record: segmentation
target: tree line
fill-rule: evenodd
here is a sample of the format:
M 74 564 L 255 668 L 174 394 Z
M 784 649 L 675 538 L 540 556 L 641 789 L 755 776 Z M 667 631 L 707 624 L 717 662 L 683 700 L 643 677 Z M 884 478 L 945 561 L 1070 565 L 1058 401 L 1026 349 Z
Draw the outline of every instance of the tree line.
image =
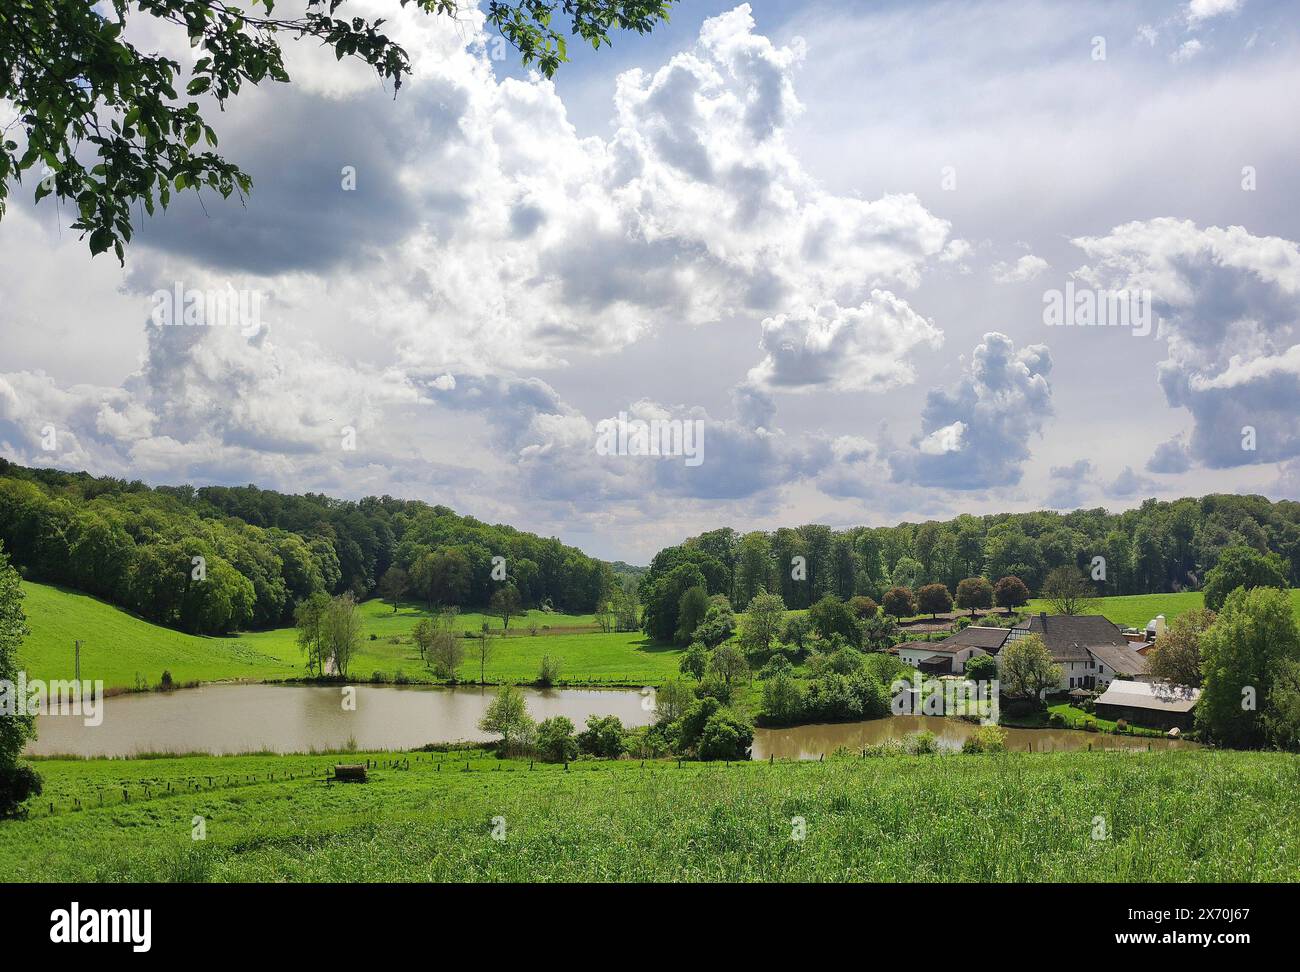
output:
M 83 590 L 158 623 L 194 632 L 215 634 L 292 623 L 295 606 L 317 594 L 370 597 L 390 570 L 406 594 L 432 605 L 485 608 L 504 584 L 516 593 L 520 604 L 583 613 L 596 610 L 615 583 L 610 567 L 574 548 L 503 525 L 490 525 L 442 506 L 384 496 L 348 501 L 317 494 L 290 495 L 254 487 L 147 486 L 143 482 L 18 466 L 0 458 L 0 540 L 25 578 Z
M 790 609 L 807 608 L 830 593 L 844 601 L 860 594 L 881 603 L 891 588 L 919 589 L 938 584 L 955 593 L 966 579 L 982 577 L 991 583 L 1008 576 L 1019 577 L 1032 592 L 1040 592 L 1052 571 L 1067 567 L 1085 576 L 1098 596 L 1199 590 L 1227 551 L 1246 548 L 1270 559 L 1290 586 L 1300 586 L 1300 503 L 1249 496 L 1217 495 L 1167 502 L 1147 499 L 1140 507 L 1114 514 L 1099 508 L 1065 513 L 1042 511 L 977 516 L 965 514 L 949 520 L 838 530 L 819 524 L 744 533 L 728 528 L 710 531 L 658 552 L 639 581 L 639 596 L 646 607 L 648 632 L 669 638 L 675 601 L 661 586 L 676 587 L 676 595 L 698 582 L 708 595 L 723 594 L 735 605 L 745 605 L 760 591 L 776 592 Z M 691 583 L 681 587 L 682 575 L 666 580 L 684 565 L 694 568 Z

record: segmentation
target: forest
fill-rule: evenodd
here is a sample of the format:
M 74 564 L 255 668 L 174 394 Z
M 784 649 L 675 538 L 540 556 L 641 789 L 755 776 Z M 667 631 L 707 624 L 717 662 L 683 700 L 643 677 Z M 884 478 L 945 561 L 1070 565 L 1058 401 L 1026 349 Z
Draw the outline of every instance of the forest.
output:
M 963 579 L 982 576 L 993 582 L 1007 576 L 1019 577 L 1036 594 L 1051 571 L 1071 566 L 1090 579 L 1098 596 L 1162 593 L 1202 589 L 1206 575 L 1230 548 L 1249 547 L 1276 564 L 1290 586 L 1300 586 L 1300 502 L 1274 502 L 1257 495 L 1212 495 L 1169 501 L 1147 500 L 1136 508 L 1117 513 L 1098 508 L 1061 513 L 1050 511 L 959 516 L 950 520 L 837 530 L 819 524 L 742 534 L 729 528 L 710 531 L 658 552 L 639 581 L 639 596 L 645 607 L 647 631 L 669 637 L 677 624 L 678 600 L 687 588 L 702 585 L 708 595 L 725 595 L 733 605 L 744 606 L 761 590 L 779 594 L 788 609 L 808 608 L 829 594 L 843 600 L 862 595 L 880 603 L 891 586 L 915 589 L 938 583 L 955 592 Z
M 141 482 L 19 466 L 0 458 L 0 542 L 25 578 L 86 591 L 158 623 L 197 633 L 217 634 L 292 623 L 294 606 L 314 594 L 352 592 L 359 600 L 379 591 L 386 574 L 411 598 L 446 606 L 485 607 L 501 584 L 493 575 L 493 557 L 523 604 L 577 613 L 593 612 L 615 580 L 609 566 L 559 542 L 500 525 L 489 525 L 443 506 L 382 496 L 349 501 L 318 494 L 291 495 L 254 487 L 148 486 Z

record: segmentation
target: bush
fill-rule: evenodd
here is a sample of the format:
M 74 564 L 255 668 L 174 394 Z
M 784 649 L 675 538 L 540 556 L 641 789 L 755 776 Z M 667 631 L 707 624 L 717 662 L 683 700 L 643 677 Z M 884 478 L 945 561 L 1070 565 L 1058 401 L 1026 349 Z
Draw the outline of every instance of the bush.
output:
M 1098 727 L 1095 719 L 1089 718 L 1084 721 L 1083 728 L 1085 731 L 1094 733 L 1098 731 Z
M 164 670 L 161 677 L 159 685 L 159 689 L 163 691 L 171 691 L 176 687 L 173 677 L 169 670 Z
M 603 758 L 616 758 L 624 753 L 623 738 L 623 727 L 618 717 L 611 715 L 603 717 L 591 716 L 586 721 L 586 729 L 576 738 L 580 752 Z
M 575 735 L 575 726 L 571 720 L 563 716 L 556 716 L 544 720 L 538 727 L 536 745 L 539 756 L 542 760 L 555 763 L 572 761 L 578 757 L 579 745 Z
M 1059 713 L 1054 712 L 1049 715 L 1048 723 L 1050 727 L 1057 728 L 1064 728 L 1067 724 L 1065 718 Z
M 766 720 L 776 724 L 790 724 L 798 721 L 803 713 L 803 692 L 798 682 L 784 670 L 764 682 L 762 712 Z
M 554 658 L 548 654 L 542 657 L 537 683 L 540 687 L 551 687 L 559 680 L 561 671 L 560 664 L 560 659 Z
M 1120 733 L 1124 733 L 1128 731 L 1128 724 L 1126 720 L 1121 718 L 1116 721 L 1116 731 Z
M 978 654 L 970 656 L 965 665 L 965 673 L 967 677 L 975 681 L 991 681 L 998 678 L 998 668 L 996 660 L 993 656 L 986 654 Z
M 933 732 L 925 730 L 908 735 L 906 742 L 907 753 L 914 755 L 923 755 L 934 754 L 938 752 L 937 738 Z
M 724 705 L 730 703 L 733 693 L 732 687 L 718 674 L 710 672 L 704 678 L 697 687 L 697 694 L 701 697 L 712 697 Z
M 40 776 L 28 765 L 16 765 L 14 766 L 0 766 L 0 819 L 26 817 L 26 809 L 22 804 L 30 797 L 39 796 L 43 790 Z
M 982 726 L 963 742 L 962 753 L 993 753 L 1006 751 L 1006 733 L 999 727 L 995 725 Z
M 748 724 L 724 711 L 714 712 L 706 722 L 698 747 L 698 758 L 702 760 L 749 760 L 753 739 L 753 730 Z

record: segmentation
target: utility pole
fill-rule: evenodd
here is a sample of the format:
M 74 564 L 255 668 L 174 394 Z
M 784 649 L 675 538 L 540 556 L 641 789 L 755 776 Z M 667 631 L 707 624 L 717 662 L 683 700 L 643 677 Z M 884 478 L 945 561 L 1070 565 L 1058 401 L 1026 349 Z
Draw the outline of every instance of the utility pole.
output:
M 77 639 L 74 643 L 75 649 L 75 679 L 79 684 L 80 680 L 80 659 L 81 641 Z

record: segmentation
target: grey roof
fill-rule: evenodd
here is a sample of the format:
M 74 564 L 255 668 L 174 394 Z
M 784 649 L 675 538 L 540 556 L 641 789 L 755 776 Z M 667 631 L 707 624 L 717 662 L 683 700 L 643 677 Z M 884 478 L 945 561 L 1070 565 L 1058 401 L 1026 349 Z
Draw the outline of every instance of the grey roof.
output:
M 1201 689 L 1163 683 L 1117 680 L 1112 682 L 1104 693 L 1096 699 L 1096 705 L 1112 705 L 1171 712 L 1188 712 L 1195 706 L 1201 694 Z
M 995 652 L 1000 649 L 1010 632 L 1008 628 L 988 627 L 971 625 L 934 645 L 935 650 L 955 652 L 972 647 L 983 649 L 990 652 Z
M 1102 615 L 1045 615 L 1035 615 L 1016 625 L 1016 629 L 1041 636 L 1055 661 L 1075 661 L 1088 662 L 1089 650 L 1104 646 L 1127 647 L 1127 642 L 1119 628 Z
M 1101 662 L 1116 672 L 1129 675 L 1145 675 L 1147 665 L 1147 658 L 1136 650 L 1127 646 L 1098 645 L 1089 647 L 1090 652 Z

